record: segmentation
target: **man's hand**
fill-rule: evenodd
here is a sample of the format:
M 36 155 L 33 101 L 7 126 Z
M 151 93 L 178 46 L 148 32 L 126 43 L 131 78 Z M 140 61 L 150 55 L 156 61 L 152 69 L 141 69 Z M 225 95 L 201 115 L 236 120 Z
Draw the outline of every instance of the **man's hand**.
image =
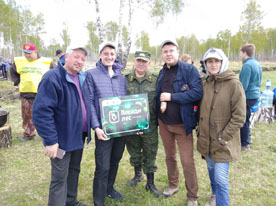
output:
M 57 152 L 59 145 L 57 142 L 56 144 L 48 146 L 45 147 L 45 155 L 51 158 L 56 158 Z
M 162 102 L 165 101 L 171 101 L 171 93 L 163 92 L 165 93 L 161 93 L 160 97 L 160 101 Z
M 98 138 L 98 140 L 108 141 L 110 139 L 108 138 L 107 137 L 104 133 L 102 129 L 98 128 L 96 128 L 95 131 Z

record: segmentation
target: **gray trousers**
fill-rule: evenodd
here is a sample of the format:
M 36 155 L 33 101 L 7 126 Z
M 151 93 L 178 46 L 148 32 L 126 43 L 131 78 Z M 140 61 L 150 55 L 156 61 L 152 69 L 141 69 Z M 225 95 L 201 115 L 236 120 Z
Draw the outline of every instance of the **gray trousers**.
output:
M 51 179 L 49 195 L 48 206 L 74 206 L 78 203 L 77 199 L 78 183 L 80 170 L 80 166 L 82 157 L 83 149 L 70 152 L 66 152 L 63 159 L 56 158 L 51 160 L 51 167 L 52 165 L 51 174 Z

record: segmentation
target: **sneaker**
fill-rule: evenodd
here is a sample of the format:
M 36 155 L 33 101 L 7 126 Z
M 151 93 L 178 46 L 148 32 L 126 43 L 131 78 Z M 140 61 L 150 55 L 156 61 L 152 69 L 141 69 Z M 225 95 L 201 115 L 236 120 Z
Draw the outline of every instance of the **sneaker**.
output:
M 189 200 L 188 200 L 188 205 L 186 206 L 198 206 L 196 199 L 195 201 Z
M 242 146 L 241 149 L 243 151 L 249 151 L 250 149 L 250 145 L 245 145 L 247 146 Z
M 170 197 L 171 196 L 179 191 L 179 187 L 173 188 L 169 187 L 165 189 L 163 193 L 166 197 Z
M 122 201 L 123 199 L 122 195 L 113 188 L 112 189 L 109 193 L 108 191 L 106 196 L 112 199 Z
M 216 196 L 215 195 L 211 195 L 210 199 L 206 202 L 205 206 L 216 206 Z

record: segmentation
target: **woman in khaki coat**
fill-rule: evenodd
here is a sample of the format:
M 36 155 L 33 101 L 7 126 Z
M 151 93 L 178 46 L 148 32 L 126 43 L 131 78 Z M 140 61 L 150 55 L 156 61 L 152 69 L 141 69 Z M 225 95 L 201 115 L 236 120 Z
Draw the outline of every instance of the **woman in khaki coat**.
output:
M 206 206 L 229 206 L 229 187 L 228 182 L 229 162 L 238 158 L 241 150 L 240 135 L 240 129 L 244 124 L 246 116 L 246 101 L 243 88 L 239 80 L 233 72 L 228 67 L 229 61 L 221 49 L 211 48 L 205 54 L 203 59 L 208 76 L 203 82 L 204 94 L 200 104 L 200 114 L 198 132 L 197 150 L 198 150 L 206 161 L 212 190 L 211 198 L 206 202 Z

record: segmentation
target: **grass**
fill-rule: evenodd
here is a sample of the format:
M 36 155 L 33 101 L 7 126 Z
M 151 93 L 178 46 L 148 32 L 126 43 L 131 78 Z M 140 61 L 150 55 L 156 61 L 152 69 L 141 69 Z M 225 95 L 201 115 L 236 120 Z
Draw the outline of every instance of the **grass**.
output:
M 12 127 L 13 141 L 12 148 L 0 148 L 0 199 L 1 205 L 14 206 L 34 206 L 47 205 L 50 177 L 50 162 L 48 158 L 44 156 L 44 150 L 41 138 L 36 136 L 35 140 L 23 143 L 20 141 L 23 131 L 21 127 L 22 122 L 21 117 L 21 108 L 19 99 L 11 100 L 6 100 L 0 99 L 0 106 L 10 111 L 9 119 L 9 123 Z M 238 161 L 231 163 L 229 176 L 230 190 L 230 205 L 235 206 L 276 206 L 276 160 L 276 140 L 275 136 L 276 126 L 275 122 L 271 124 L 256 123 L 255 128 L 251 129 L 253 143 L 249 152 L 242 152 Z M 129 163 L 129 156 L 126 150 L 121 161 L 115 186 L 118 191 L 122 193 L 124 201 L 118 202 L 108 199 L 105 201 L 107 206 L 186 206 L 186 193 L 185 184 L 182 173 L 180 171 L 180 191 L 174 196 L 168 199 L 156 198 L 144 188 L 146 180 L 134 187 L 129 187 L 127 183 L 132 177 L 134 172 Z M 87 146 L 85 146 L 79 183 L 79 190 L 78 199 L 89 205 L 93 205 L 92 192 L 93 176 L 95 167 L 94 156 L 94 140 Z M 194 152 L 199 186 L 198 200 L 199 206 L 203 206 L 209 197 L 210 193 L 210 187 L 208 175 L 205 162 L 195 148 Z M 165 189 L 168 183 L 166 170 L 164 149 L 161 141 L 159 141 L 159 148 L 157 158 L 157 163 L 158 169 L 155 175 L 155 180 L 157 188 L 161 190 Z M 263 72 L 262 90 L 266 79 L 271 79 L 274 86 L 276 85 L 276 71 L 274 72 Z M 8 81 L 0 81 L 0 86 L 1 92 L 14 89 L 12 83 Z M 195 145 L 196 147 L 196 137 L 194 136 Z

